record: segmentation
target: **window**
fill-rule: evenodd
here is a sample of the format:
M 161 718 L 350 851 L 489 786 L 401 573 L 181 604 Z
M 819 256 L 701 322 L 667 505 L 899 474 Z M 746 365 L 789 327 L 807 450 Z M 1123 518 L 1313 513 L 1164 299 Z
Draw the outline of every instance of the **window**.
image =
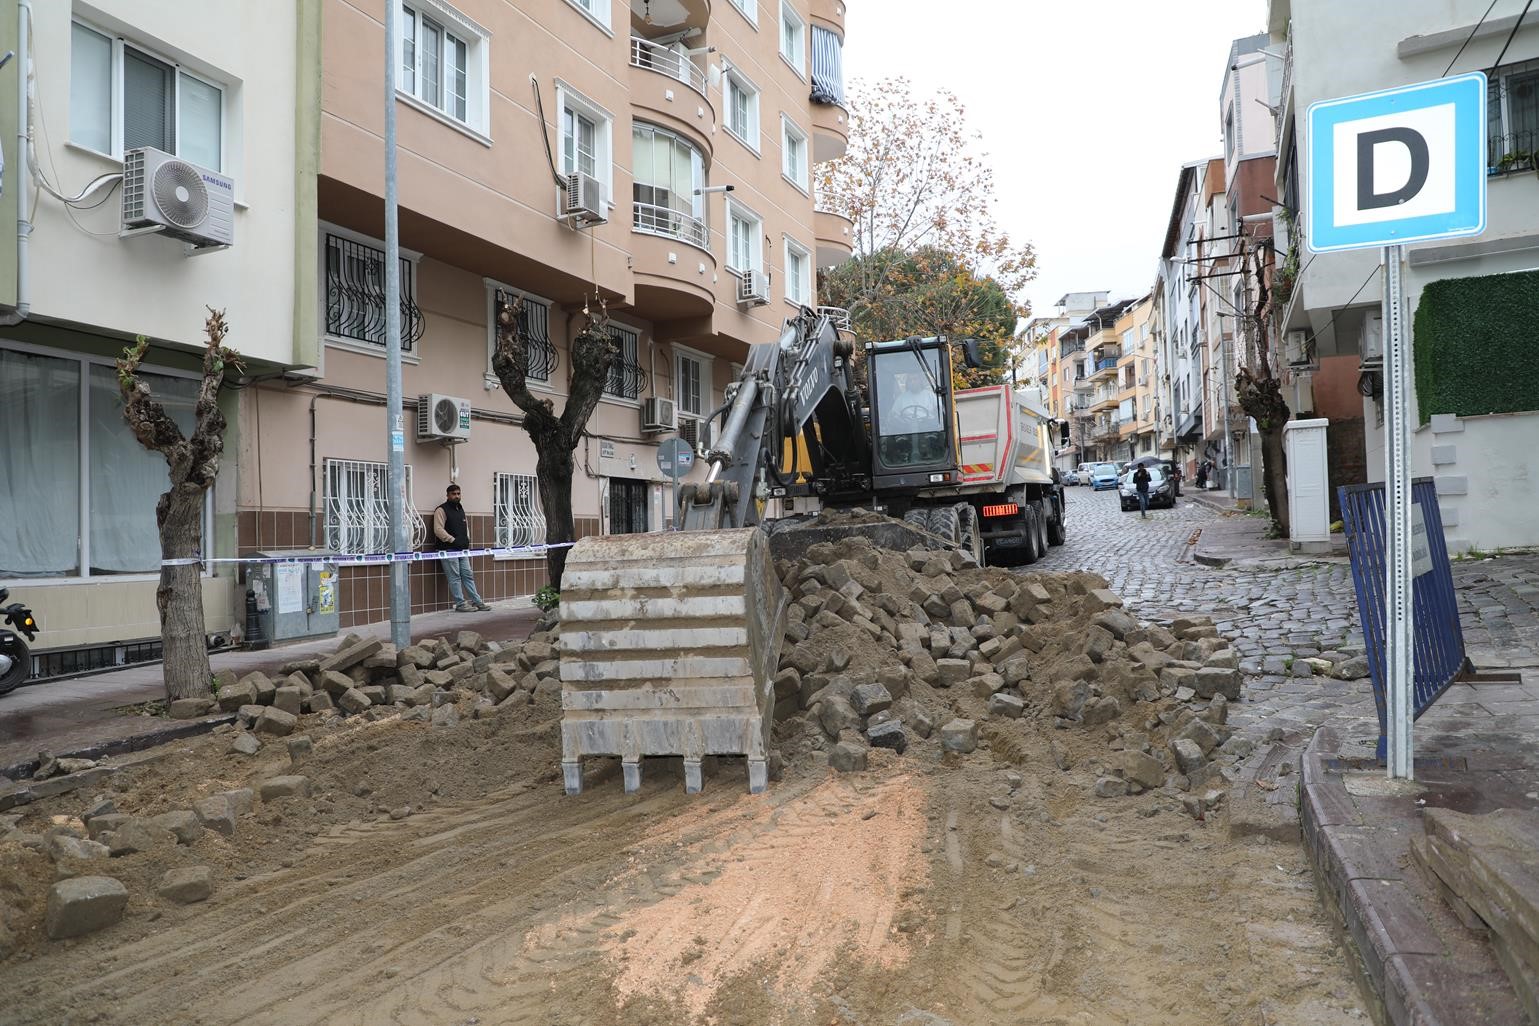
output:
M 497 327 L 502 309 L 521 299 L 517 324 L 527 350 L 526 378 L 533 383 L 548 383 L 558 362 L 558 354 L 549 335 L 549 302 L 518 291 L 502 287 L 487 281 L 490 297 L 488 316 L 488 377 L 495 378 L 491 361 L 497 345 Z
M 388 465 L 382 462 L 327 458 L 324 462 L 326 544 L 336 552 L 353 555 L 390 552 L 390 534 L 388 488 Z M 406 464 L 404 482 L 408 543 L 414 550 L 426 541 L 426 525 L 413 504 L 412 467 Z
M 224 164 L 223 90 L 219 86 L 157 55 L 77 21 L 71 25 L 70 142 L 121 159 L 125 150 L 149 146 L 174 154 L 195 164 L 219 172 Z
M 739 10 L 752 24 L 757 25 L 757 0 L 730 0 L 733 6 Z
M 690 143 L 675 134 L 638 121 L 633 128 L 633 229 L 638 232 L 676 238 L 703 249 L 710 247 L 704 205 L 705 169 L 703 157 Z
M 591 20 L 603 28 L 608 29 L 610 17 L 610 0 L 568 0 L 572 5 L 576 7 Z
M 807 135 L 783 115 L 782 126 L 783 175 L 805 193 L 808 187 L 808 170 Z
M 702 417 L 708 412 L 706 405 L 709 400 L 709 374 L 706 361 L 692 354 L 678 352 L 676 356 L 675 401 L 680 414 Z
M 759 149 L 760 122 L 759 117 L 760 99 L 758 90 L 733 67 L 726 72 L 726 101 L 727 109 L 726 126 L 729 132 L 757 153 Z
M 739 274 L 763 269 L 762 247 L 760 240 L 762 233 L 762 220 L 739 204 L 728 201 L 728 269 Z
M 811 305 L 811 262 L 809 250 L 787 237 L 785 241 L 785 256 L 786 300 L 799 305 Z
M 842 41 L 837 33 L 815 24 L 812 28 L 812 89 L 810 98 L 813 103 L 843 105 L 845 101 L 842 66 Z
M 618 353 L 610 368 L 604 392 L 607 396 L 632 401 L 639 399 L 645 375 L 639 363 L 639 333 L 634 329 L 611 323 L 607 329 L 617 343 Z
M 497 546 L 507 548 L 515 548 L 543 544 L 545 540 L 545 520 L 539 504 L 537 481 L 533 476 L 498 473 L 494 477 L 494 491 Z
M 382 356 L 386 340 L 384 251 L 383 247 L 328 230 L 324 235 L 325 334 L 332 339 L 377 348 Z M 404 255 L 400 260 L 401 344 L 403 353 L 410 353 L 425 330 L 425 319 L 415 301 L 414 261 Z
M 1487 113 L 1488 119 L 1488 165 L 1500 172 L 1525 169 L 1537 162 L 1533 155 L 1539 148 L 1539 59 L 1505 66 L 1489 72 Z
M 609 478 L 608 494 L 609 534 L 644 533 L 648 531 L 648 509 L 650 494 L 650 486 L 646 481 L 615 478 Z
M 612 118 L 607 111 L 581 96 L 562 84 L 558 84 L 558 99 L 560 107 L 561 157 L 562 171 L 567 174 L 578 172 L 592 176 L 600 181 L 605 202 L 613 203 L 612 164 Z
M 8 442 L 0 451 L 0 578 L 46 578 L 158 573 L 161 559 L 155 506 L 169 484 L 164 459 L 139 443 L 124 421 L 116 371 L 110 364 L 73 356 L 0 348 L 0 428 Z M 195 424 L 196 379 L 146 371 L 140 373 L 178 427 L 189 433 Z M 211 537 L 205 512 L 204 538 Z
M 800 74 L 805 74 L 805 24 L 787 0 L 781 0 L 780 54 Z
M 398 92 L 479 133 L 485 134 L 488 32 L 439 0 L 414 0 L 401 6 L 398 19 L 400 69 L 397 84 Z
M 1232 104 L 1226 109 L 1223 130 L 1226 154 L 1226 158 L 1232 161 L 1235 153 L 1235 138 L 1234 111 Z

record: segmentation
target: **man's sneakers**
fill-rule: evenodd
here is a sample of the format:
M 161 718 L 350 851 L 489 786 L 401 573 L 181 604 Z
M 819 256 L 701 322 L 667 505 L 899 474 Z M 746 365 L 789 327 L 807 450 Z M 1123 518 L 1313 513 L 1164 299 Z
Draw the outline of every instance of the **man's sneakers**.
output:
M 454 611 L 457 612 L 463 613 L 475 611 L 477 607 L 473 604 L 469 602 L 462 602 L 454 606 Z
M 477 611 L 490 611 L 491 607 L 487 604 L 483 602 L 474 604 L 473 608 Z

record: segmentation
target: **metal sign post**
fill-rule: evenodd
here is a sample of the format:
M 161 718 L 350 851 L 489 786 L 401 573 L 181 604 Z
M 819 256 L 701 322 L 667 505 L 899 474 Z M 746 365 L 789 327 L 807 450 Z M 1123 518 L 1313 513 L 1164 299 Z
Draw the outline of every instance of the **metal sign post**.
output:
M 1486 75 L 1476 73 L 1313 103 L 1306 114 L 1305 238 L 1315 253 L 1383 247 L 1383 273 L 1385 484 L 1384 588 L 1385 614 L 1383 677 L 1387 773 L 1393 778 L 1411 779 L 1415 659 L 1413 621 L 1412 492 L 1409 425 L 1411 404 L 1402 276 L 1404 244 L 1482 234 L 1486 224 Z
M 385 315 L 387 370 L 387 419 L 389 438 L 387 477 L 390 552 L 401 553 L 408 548 L 405 516 L 407 500 L 405 485 L 403 395 L 401 346 L 396 127 L 397 20 L 400 4 L 392 2 L 385 4 L 385 207 Z M 392 642 L 399 650 L 410 646 L 410 566 L 402 561 L 390 565 L 389 606 Z
M 694 452 L 688 443 L 679 438 L 672 438 L 660 443 L 657 452 L 657 461 L 660 470 L 672 479 L 673 502 L 672 511 L 673 530 L 681 530 L 679 510 L 679 479 L 688 473 L 694 461 Z

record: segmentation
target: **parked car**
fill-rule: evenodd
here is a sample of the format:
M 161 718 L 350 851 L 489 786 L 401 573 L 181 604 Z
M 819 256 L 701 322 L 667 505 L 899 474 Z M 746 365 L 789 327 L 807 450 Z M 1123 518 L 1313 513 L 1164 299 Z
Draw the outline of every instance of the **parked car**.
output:
M 1151 466 L 1147 468 L 1150 476 L 1148 495 L 1150 509 L 1162 506 L 1166 508 L 1175 508 L 1174 482 L 1172 477 L 1160 466 Z M 1139 509 L 1137 490 L 1133 480 L 1135 467 L 1123 475 L 1119 480 L 1119 498 L 1122 511 L 1127 512 Z
M 1099 463 L 1092 466 L 1090 473 L 1090 483 L 1095 491 L 1118 488 L 1118 475 L 1115 465 L 1111 463 Z
M 1062 475 L 1062 483 L 1067 486 L 1073 485 L 1077 485 L 1081 483 L 1078 472 L 1074 470 L 1069 470 Z

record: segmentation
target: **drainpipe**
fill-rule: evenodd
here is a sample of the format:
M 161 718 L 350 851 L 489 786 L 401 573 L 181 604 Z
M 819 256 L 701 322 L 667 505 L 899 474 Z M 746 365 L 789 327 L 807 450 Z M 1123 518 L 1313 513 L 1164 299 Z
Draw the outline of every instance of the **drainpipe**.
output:
M 317 546 L 317 492 L 316 488 L 317 470 L 317 433 L 316 429 L 317 419 L 316 404 L 323 394 L 318 392 L 313 394 L 309 404 L 309 474 L 310 478 L 309 527 L 310 540 L 308 545 L 313 551 Z
M 15 307 L 0 316 L 0 325 L 13 326 L 26 319 L 30 312 L 30 288 L 29 243 L 32 225 L 26 205 L 31 190 L 29 156 L 30 95 L 32 87 L 32 68 L 30 34 L 31 0 L 18 0 L 18 121 L 17 146 L 13 159 L 16 170 L 15 186 L 17 197 L 17 290 Z

